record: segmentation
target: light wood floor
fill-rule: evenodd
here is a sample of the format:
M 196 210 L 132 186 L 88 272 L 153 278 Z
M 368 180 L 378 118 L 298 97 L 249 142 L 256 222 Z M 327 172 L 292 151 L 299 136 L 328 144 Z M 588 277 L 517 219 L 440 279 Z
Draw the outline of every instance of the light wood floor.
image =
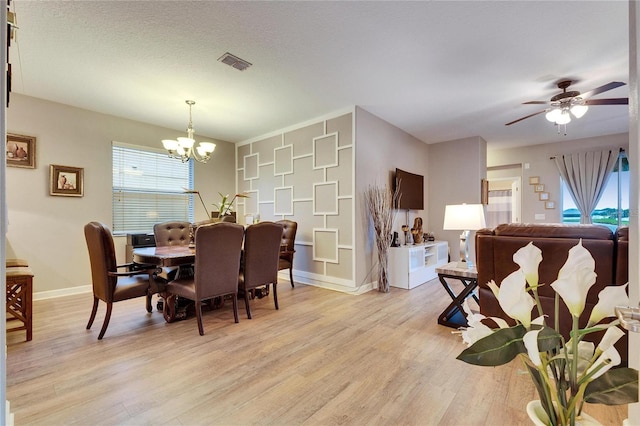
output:
M 517 362 L 498 368 L 475 367 L 454 359 L 464 346 L 452 329 L 437 325 L 437 315 L 449 302 L 448 296 L 436 280 L 409 291 L 392 288 L 389 294 L 374 292 L 356 296 L 300 285 L 292 290 L 287 281 L 279 285 L 280 311 L 274 310 L 272 297 L 252 301 L 253 320 L 248 320 L 241 306 L 239 324 L 234 324 L 229 304 L 221 310 L 204 312 L 205 336 L 199 336 L 194 318 L 167 325 L 158 311 L 147 315 L 143 298 L 115 304 L 110 326 L 103 341 L 96 340 L 105 311 L 102 304 L 92 330 L 85 330 L 93 300 L 90 294 L 34 302 L 34 341 L 24 343 L 24 333 L 8 333 L 7 394 L 17 425 L 99 425 L 103 424 L 236 425 L 500 425 L 530 424 L 523 407 L 536 396 L 530 380 Z M 627 414 L 626 407 L 593 406 L 584 409 L 606 425 L 620 425 Z

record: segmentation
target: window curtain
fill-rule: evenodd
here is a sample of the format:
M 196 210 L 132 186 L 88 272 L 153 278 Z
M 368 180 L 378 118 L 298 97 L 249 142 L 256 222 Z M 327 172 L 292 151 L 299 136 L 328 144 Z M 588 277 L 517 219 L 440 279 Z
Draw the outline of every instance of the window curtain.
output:
M 570 154 L 555 157 L 555 163 L 561 176 L 565 182 L 574 201 L 581 214 L 581 223 L 586 224 L 592 223 L 591 219 L 591 215 L 602 195 L 608 179 L 614 169 L 618 156 L 618 151 L 605 150 L 604 151 L 588 152 Z
M 487 227 L 494 228 L 500 224 L 511 223 L 512 219 L 512 190 L 493 190 L 488 193 L 487 215 L 486 219 Z

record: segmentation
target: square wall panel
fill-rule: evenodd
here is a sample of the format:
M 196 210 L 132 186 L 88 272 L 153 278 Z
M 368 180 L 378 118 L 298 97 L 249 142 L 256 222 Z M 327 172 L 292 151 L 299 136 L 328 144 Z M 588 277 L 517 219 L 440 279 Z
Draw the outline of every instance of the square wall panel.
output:
M 258 154 L 252 154 L 244 157 L 244 180 L 255 179 L 259 179 L 259 172 L 258 163 L 259 159 Z
M 314 192 L 313 196 L 314 204 L 314 214 L 338 214 L 338 203 L 337 199 L 338 193 L 338 182 L 327 182 L 323 183 L 317 183 L 313 184 Z
M 245 214 L 255 214 L 259 212 L 258 206 L 259 200 L 259 191 L 247 191 L 248 198 L 244 198 L 244 206 L 245 204 L 244 210 Z
M 338 230 L 334 229 L 313 229 L 313 248 L 314 246 L 313 260 L 318 261 L 325 261 L 334 263 L 338 263 Z
M 274 149 L 274 159 L 275 163 L 274 170 L 275 175 L 293 174 L 293 146 L 291 145 L 290 145 Z
M 274 188 L 274 215 L 293 215 L 293 186 L 287 187 Z
M 337 133 L 332 134 L 319 137 L 313 139 L 314 169 L 330 167 L 334 167 L 338 165 L 337 146 L 338 148 Z

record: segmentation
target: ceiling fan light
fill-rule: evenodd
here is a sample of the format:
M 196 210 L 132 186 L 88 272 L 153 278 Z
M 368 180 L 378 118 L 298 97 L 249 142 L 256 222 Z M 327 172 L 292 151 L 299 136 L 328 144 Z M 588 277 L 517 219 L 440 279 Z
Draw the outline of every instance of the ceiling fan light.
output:
M 563 109 L 560 114 L 558 118 L 555 122 L 559 125 L 567 124 L 567 123 L 571 122 L 571 117 L 568 109 Z
M 588 106 L 583 104 L 576 104 L 572 106 L 570 110 L 573 115 L 577 118 L 581 118 L 587 111 L 588 110 Z
M 545 116 L 546 119 L 551 122 L 556 123 L 559 118 L 561 114 L 561 110 L 557 108 L 553 108 L 549 109 Z

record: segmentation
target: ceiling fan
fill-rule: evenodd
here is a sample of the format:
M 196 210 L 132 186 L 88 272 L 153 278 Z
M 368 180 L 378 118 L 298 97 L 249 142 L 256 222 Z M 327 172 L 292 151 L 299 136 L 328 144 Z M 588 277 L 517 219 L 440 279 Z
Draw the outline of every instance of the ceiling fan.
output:
M 628 98 L 590 99 L 591 97 L 624 85 L 626 84 L 622 82 L 611 82 L 583 94 L 577 91 L 567 91 L 567 88 L 572 84 L 572 80 L 562 80 L 557 83 L 558 88 L 563 90 L 563 92 L 554 96 L 548 101 L 530 101 L 522 103 L 524 104 L 538 104 L 549 105 L 549 107 L 505 124 L 508 126 L 534 116 L 544 113 L 548 121 L 561 125 L 569 123 L 572 115 L 577 118 L 582 117 L 587 111 L 589 105 L 628 105 Z

